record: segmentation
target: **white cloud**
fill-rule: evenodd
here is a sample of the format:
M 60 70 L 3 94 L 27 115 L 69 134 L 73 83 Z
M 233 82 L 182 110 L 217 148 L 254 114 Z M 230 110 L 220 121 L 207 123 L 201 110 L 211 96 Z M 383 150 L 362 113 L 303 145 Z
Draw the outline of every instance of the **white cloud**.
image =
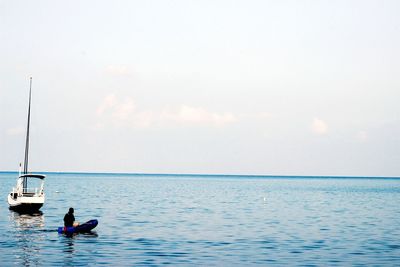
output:
M 96 112 L 98 116 L 100 116 L 104 114 L 108 109 L 112 109 L 116 104 L 117 106 L 117 100 L 114 94 L 110 94 L 104 98 L 102 102 L 98 107 Z
M 132 72 L 129 67 L 122 65 L 110 65 L 105 68 L 106 73 L 113 75 L 117 75 L 126 76 L 131 74 Z
M 368 140 L 368 133 L 365 131 L 359 131 L 356 135 L 356 139 L 360 142 L 364 143 L 365 142 Z
M 256 112 L 254 113 L 242 113 L 238 116 L 242 119 L 251 119 L 262 120 L 269 119 L 273 118 L 274 115 L 272 113 L 268 112 Z
M 121 120 L 127 120 L 135 114 L 135 106 L 133 100 L 130 98 L 126 98 L 123 102 L 119 103 L 118 104 L 114 106 L 113 115 L 113 117 L 118 119 Z
M 13 128 L 10 128 L 6 130 L 6 134 L 10 136 L 15 136 L 20 135 L 25 133 L 25 129 L 22 127 L 17 127 Z
M 223 125 L 235 122 L 237 120 L 235 116 L 231 113 L 227 112 L 222 113 L 210 112 L 204 108 L 198 107 L 193 107 L 186 105 L 181 105 L 177 112 L 164 112 L 162 118 L 168 118 L 172 121 L 182 124 L 203 125 L 223 126 Z
M 96 127 L 101 128 L 108 124 L 126 127 L 143 128 L 156 127 L 181 126 L 206 126 L 219 127 L 236 122 L 237 118 L 233 113 L 227 112 L 220 113 L 208 111 L 208 110 L 202 107 L 194 107 L 187 105 L 182 105 L 176 108 L 170 109 L 165 108 L 161 110 L 155 111 L 150 110 L 144 111 L 137 109 L 135 103 L 132 98 L 128 97 L 122 100 L 117 99 L 115 95 L 112 94 L 105 97 L 102 102 L 98 107 L 96 113 L 99 120 Z
M 255 115 L 258 117 L 264 119 L 268 119 L 272 117 L 273 116 L 272 113 L 266 112 L 261 112 Z
M 311 128 L 312 132 L 318 135 L 324 135 L 328 133 L 328 126 L 326 122 L 321 119 L 317 118 L 314 118 L 312 124 Z

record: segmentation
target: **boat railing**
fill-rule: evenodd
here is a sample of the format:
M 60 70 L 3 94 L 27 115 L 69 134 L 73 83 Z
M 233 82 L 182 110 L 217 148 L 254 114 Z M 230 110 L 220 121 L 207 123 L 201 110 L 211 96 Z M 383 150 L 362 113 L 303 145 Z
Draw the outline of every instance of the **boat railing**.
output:
M 39 196 L 43 195 L 43 189 L 41 188 L 24 188 L 22 191 L 22 192 L 18 190 L 14 187 L 11 193 L 14 194 L 18 194 L 18 196 Z
M 43 192 L 40 188 L 24 188 L 23 191 L 23 195 L 30 196 L 28 195 L 35 196 L 39 196 L 44 193 Z

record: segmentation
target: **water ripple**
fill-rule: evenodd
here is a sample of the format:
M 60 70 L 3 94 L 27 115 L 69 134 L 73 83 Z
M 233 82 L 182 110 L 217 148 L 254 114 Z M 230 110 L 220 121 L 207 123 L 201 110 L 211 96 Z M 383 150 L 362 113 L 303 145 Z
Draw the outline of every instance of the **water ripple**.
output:
M 256 266 L 395 266 L 400 260 L 400 180 L 390 179 L 333 179 L 301 178 L 295 179 L 273 178 L 264 179 L 191 177 L 173 176 L 163 177 L 153 176 L 60 174 L 49 174 L 46 182 L 47 202 L 43 209 L 43 214 L 32 215 L 20 215 L 9 211 L 5 205 L 0 205 L 0 230 L 0 265 L 49 266 L 93 266 L 97 265 L 134 266 Z M 77 219 L 82 222 L 95 217 L 101 222 L 92 234 L 67 237 L 58 234 L 55 229 L 62 224 L 62 217 L 71 205 L 75 207 Z M 4 196 L 16 180 L 3 174 L 4 185 L 0 189 Z M 100 199 L 107 194 L 107 200 Z

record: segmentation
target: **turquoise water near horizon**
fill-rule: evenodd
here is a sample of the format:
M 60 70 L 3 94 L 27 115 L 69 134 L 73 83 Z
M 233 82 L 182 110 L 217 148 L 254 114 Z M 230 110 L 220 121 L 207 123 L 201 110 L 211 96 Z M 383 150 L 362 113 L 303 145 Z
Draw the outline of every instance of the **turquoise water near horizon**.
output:
M 158 266 L 162 265 L 203 266 L 255 266 L 259 265 L 320 266 L 366 265 L 387 266 L 397 266 L 400 262 L 400 180 L 394 178 L 292 177 L 258 176 L 128 174 L 68 173 L 47 173 L 45 188 L 47 201 L 42 209 L 43 214 L 35 216 L 21 215 L 8 210 L 6 196 L 15 184 L 17 173 L 4 172 L 0 174 L 1 192 L 4 201 L 0 206 L 0 265 L 51 266 L 57 265 L 70 266 L 105 265 L 128 266 Z M 75 236 L 70 238 L 58 234 L 55 229 L 62 224 L 62 218 L 70 206 L 75 207 L 75 217 L 81 222 L 94 218 L 99 219 L 99 225 L 92 234 Z

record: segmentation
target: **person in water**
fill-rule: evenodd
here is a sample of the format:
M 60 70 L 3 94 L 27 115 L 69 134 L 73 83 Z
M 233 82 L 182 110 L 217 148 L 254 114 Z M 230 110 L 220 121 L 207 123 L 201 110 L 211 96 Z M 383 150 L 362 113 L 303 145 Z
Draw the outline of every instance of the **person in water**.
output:
M 80 223 L 75 222 L 74 211 L 73 207 L 69 208 L 69 210 L 67 214 L 65 214 L 64 219 L 64 226 L 67 227 L 74 227 L 78 225 Z

